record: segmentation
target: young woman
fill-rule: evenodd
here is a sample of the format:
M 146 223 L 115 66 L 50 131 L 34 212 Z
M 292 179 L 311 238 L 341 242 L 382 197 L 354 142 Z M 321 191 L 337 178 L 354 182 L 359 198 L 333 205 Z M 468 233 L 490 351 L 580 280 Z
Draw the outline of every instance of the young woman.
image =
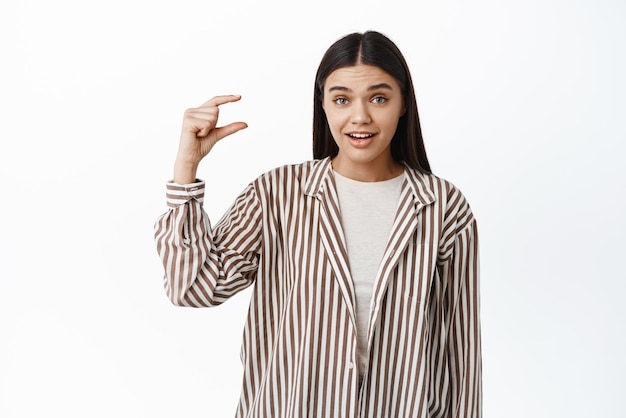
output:
M 240 100 L 239 96 L 216 96 L 198 108 L 186 110 L 173 181 L 167 184 L 168 211 L 157 220 L 155 227 L 156 246 L 165 266 L 165 292 L 175 305 L 197 307 L 218 305 L 247 286 L 254 286 L 242 340 L 243 385 L 236 417 L 481 417 L 482 406 L 477 223 L 465 198 L 453 184 L 432 174 L 424 148 L 413 86 L 408 66 L 395 44 L 383 34 L 372 32 L 350 34 L 338 40 L 325 53 L 316 76 L 314 96 L 313 159 L 301 164 L 281 166 L 258 177 L 243 191 L 218 224 L 212 226 L 203 208 L 204 182 L 196 179 L 197 166 L 217 141 L 248 126 L 242 121 L 218 127 L 219 105 Z

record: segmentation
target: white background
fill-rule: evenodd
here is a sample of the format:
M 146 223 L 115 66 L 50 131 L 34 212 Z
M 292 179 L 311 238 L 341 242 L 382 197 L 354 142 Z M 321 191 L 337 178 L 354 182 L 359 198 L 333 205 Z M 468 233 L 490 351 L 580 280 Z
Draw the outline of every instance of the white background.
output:
M 166 210 L 164 191 L 171 174 L 183 111 L 219 94 L 243 94 L 242 102 L 223 106 L 222 122 L 245 120 L 250 127 L 218 145 L 200 168 L 200 176 L 210 181 L 207 211 L 215 221 L 249 181 L 270 167 L 310 159 L 313 79 L 321 56 L 330 44 L 346 33 L 376 28 L 390 36 L 405 54 L 413 73 L 428 154 L 435 173 L 457 184 L 469 200 L 478 219 L 481 238 L 485 418 L 624 416 L 626 328 L 624 253 L 625 214 L 626 4 L 617 0 L 333 1 L 289 2 L 195 1 L 27 1 L 3 2 L 0 8 L 0 176 L 2 180 L 0 228 L 0 417 L 231 417 L 238 401 L 241 372 L 239 346 L 249 295 L 246 290 L 218 309 L 174 308 L 165 297 L 152 232 L 154 220 Z

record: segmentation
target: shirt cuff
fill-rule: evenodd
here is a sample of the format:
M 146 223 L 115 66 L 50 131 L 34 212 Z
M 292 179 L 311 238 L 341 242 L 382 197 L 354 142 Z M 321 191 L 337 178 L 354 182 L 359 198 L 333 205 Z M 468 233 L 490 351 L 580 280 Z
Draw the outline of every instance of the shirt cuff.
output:
M 193 199 L 201 203 L 203 203 L 205 187 L 205 182 L 196 178 L 196 182 L 182 185 L 175 183 L 172 181 L 167 182 L 166 189 L 167 205 L 171 208 L 175 208 Z

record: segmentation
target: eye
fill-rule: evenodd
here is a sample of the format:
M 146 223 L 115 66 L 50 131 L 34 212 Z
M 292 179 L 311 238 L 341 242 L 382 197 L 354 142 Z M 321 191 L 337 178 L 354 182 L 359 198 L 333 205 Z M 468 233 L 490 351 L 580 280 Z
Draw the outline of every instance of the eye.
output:
M 340 105 L 344 105 L 348 102 L 346 98 L 340 97 L 338 97 L 333 100 L 336 104 Z
M 386 102 L 388 100 L 385 97 L 381 96 L 377 96 L 372 99 L 372 102 L 376 104 L 382 104 Z

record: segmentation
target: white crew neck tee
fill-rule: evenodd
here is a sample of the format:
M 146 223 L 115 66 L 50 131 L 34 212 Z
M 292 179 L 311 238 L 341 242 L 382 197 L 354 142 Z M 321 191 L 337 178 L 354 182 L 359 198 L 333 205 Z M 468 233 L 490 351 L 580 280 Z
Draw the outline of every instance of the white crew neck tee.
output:
M 360 375 L 363 375 L 367 365 L 367 333 L 369 322 L 369 315 L 374 283 L 379 266 L 384 253 L 398 206 L 404 174 L 388 180 L 373 182 L 362 182 L 345 177 L 334 171 L 334 175 L 339 199 L 342 226 L 346 240 L 347 250 L 351 275 L 353 280 L 356 298 L 357 336 Z

